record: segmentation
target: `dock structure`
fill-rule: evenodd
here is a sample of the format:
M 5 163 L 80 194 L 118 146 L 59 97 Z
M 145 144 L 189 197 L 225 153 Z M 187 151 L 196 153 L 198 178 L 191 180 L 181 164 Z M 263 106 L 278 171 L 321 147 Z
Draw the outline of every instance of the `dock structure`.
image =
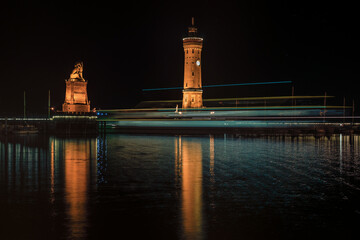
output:
M 293 135 L 302 134 L 323 135 L 360 133 L 360 116 L 299 116 L 295 117 L 291 116 L 246 116 L 238 117 L 226 115 L 221 116 L 221 113 L 210 111 L 200 113 L 196 111 L 188 112 L 154 112 L 153 114 L 141 112 L 130 111 L 130 115 L 126 110 L 103 110 L 94 115 L 73 116 L 69 115 L 55 116 L 48 118 L 0 118 L 0 132 L 3 134 L 35 134 L 74 135 L 92 135 L 115 132 L 124 133 L 154 133 L 159 134 L 163 133 L 172 134 L 214 134 L 219 133 L 240 134 L 282 134 L 288 134 Z M 167 118 L 161 118 L 165 113 Z
M 24 118 L 12 117 L 8 117 L 0 118 L 0 133 L 5 134 L 42 134 L 65 135 L 93 135 L 98 133 L 97 120 L 96 122 L 97 117 L 93 115 L 87 114 L 89 115 L 61 115 L 53 116 L 49 118 L 44 118 L 40 117 L 38 118 L 32 117 Z

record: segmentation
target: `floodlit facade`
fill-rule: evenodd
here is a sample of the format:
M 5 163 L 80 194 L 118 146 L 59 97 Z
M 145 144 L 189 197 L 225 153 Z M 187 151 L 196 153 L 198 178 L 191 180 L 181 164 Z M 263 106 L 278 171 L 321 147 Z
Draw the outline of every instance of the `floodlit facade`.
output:
M 83 62 L 77 62 L 75 67 L 71 74 L 69 79 L 65 80 L 66 84 L 66 90 L 65 101 L 62 107 L 62 112 L 79 112 L 77 113 L 86 112 L 90 112 L 90 101 L 88 100 L 87 89 L 87 81 L 84 79 L 82 74 L 83 70 Z
M 201 71 L 201 54 L 203 42 L 203 38 L 197 37 L 197 29 L 194 25 L 194 18 L 192 18 L 192 26 L 188 30 L 188 37 L 183 38 L 183 44 L 185 56 L 184 67 L 184 84 L 183 95 L 182 108 L 202 108 L 203 106 L 202 94 Z

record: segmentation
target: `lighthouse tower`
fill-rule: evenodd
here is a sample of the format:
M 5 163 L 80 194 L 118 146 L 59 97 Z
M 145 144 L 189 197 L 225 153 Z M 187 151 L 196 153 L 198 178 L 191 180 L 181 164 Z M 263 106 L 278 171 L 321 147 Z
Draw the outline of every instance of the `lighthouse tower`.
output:
M 203 107 L 202 95 L 201 70 L 201 54 L 203 42 L 203 38 L 197 37 L 197 29 L 194 25 L 194 18 L 192 18 L 192 25 L 188 29 L 188 36 L 183 39 L 183 44 L 185 56 L 184 67 L 184 82 L 183 97 L 182 108 L 199 108 Z

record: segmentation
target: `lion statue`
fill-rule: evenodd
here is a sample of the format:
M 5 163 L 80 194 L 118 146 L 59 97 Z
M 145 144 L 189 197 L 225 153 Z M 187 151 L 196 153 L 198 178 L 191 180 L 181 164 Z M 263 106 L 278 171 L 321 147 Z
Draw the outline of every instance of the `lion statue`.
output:
M 83 62 L 77 62 L 75 65 L 73 70 L 71 74 L 70 75 L 70 79 L 73 81 L 78 80 L 85 81 L 85 79 L 83 77 Z

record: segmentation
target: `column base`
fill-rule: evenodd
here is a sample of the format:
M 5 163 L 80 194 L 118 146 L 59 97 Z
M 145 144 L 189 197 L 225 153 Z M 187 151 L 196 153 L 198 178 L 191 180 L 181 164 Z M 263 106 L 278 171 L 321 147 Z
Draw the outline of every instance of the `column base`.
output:
M 195 89 L 184 89 L 183 92 L 183 97 L 182 108 L 201 108 L 203 107 L 202 94 L 203 92 L 200 88 L 199 90 Z
M 62 111 L 65 112 L 90 112 L 90 104 L 70 104 L 64 103 L 62 106 Z

